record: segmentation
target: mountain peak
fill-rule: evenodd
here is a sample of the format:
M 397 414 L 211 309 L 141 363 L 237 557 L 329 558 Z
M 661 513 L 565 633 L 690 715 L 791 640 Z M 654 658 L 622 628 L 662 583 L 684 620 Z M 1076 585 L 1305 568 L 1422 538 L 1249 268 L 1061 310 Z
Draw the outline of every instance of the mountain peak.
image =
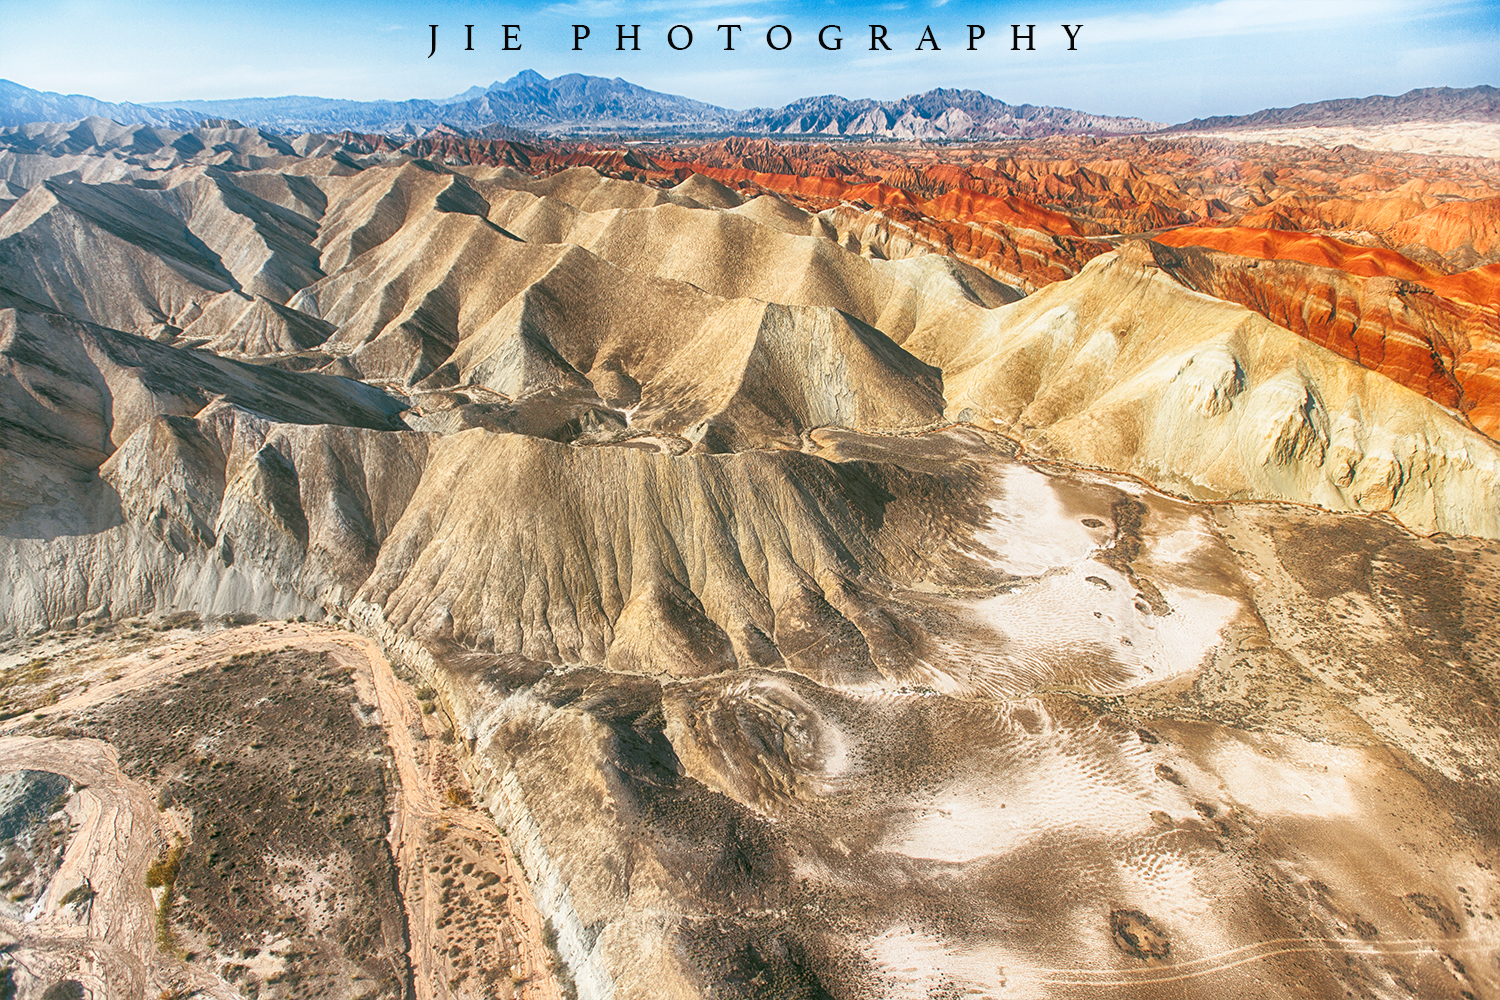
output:
M 489 87 L 490 91 L 512 91 L 527 86 L 544 85 L 549 82 L 548 78 L 529 68 L 521 71 L 503 83 L 496 83 Z

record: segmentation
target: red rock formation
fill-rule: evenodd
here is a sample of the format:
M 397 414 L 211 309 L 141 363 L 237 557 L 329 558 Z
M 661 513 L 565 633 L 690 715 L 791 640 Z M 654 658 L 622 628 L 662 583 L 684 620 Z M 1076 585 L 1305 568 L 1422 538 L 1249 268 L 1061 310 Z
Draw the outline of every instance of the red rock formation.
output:
M 1476 200 L 1445 203 L 1414 216 L 1392 227 L 1391 236 L 1401 244 L 1420 244 L 1446 256 L 1462 256 L 1467 250 L 1477 260 L 1500 256 L 1500 196 Z
M 1156 253 L 1157 263 L 1179 281 L 1200 292 L 1245 305 L 1274 322 L 1465 415 L 1477 430 L 1500 440 L 1500 323 L 1492 290 L 1500 287 L 1500 266 L 1457 276 L 1432 276 L 1422 283 L 1396 275 L 1353 271 L 1286 256 L 1276 257 L 1204 249 L 1184 241 L 1181 249 L 1165 250 L 1161 242 Z M 1455 286 L 1482 287 L 1486 282 L 1492 291 L 1487 303 L 1452 293 Z M 1383 259 L 1350 255 L 1349 259 L 1362 266 Z M 1252 241 L 1240 240 L 1240 251 L 1256 248 Z
M 671 166 L 787 195 L 816 210 L 840 204 L 879 213 L 937 248 L 975 263 L 999 277 L 1035 287 L 1069 277 L 1106 246 L 1086 237 L 1176 228 L 1155 237 L 1163 244 L 1213 248 L 1182 276 L 1195 289 L 1242 304 L 1303 336 L 1465 414 L 1479 430 L 1500 436 L 1500 265 L 1453 272 L 1500 252 L 1500 186 L 1489 163 L 1450 158 L 1215 143 L 1067 139 L 1013 145 L 1004 156 L 980 150 L 786 145 L 740 140 L 676 151 Z
M 1154 236 L 1155 241 L 1170 246 L 1198 246 L 1262 260 L 1290 260 L 1343 271 L 1356 276 L 1394 278 L 1421 284 L 1439 295 L 1478 306 L 1493 308 L 1500 299 L 1500 264 L 1451 275 L 1435 272 L 1390 249 L 1352 245 L 1329 237 L 1303 233 L 1241 227 L 1210 228 L 1186 227 Z
M 1431 271 L 1388 249 L 1359 246 L 1324 236 L 1274 229 L 1239 226 L 1214 228 L 1186 227 L 1154 235 L 1154 241 L 1171 246 L 1199 246 L 1253 258 L 1293 260 L 1322 267 L 1331 267 L 1365 277 L 1384 276 L 1421 280 L 1432 275 Z
M 405 143 L 374 136 L 341 136 L 352 152 L 429 157 L 441 162 L 506 165 L 540 175 L 582 165 L 612 176 L 669 186 L 697 172 L 748 193 L 772 192 L 825 218 L 875 252 L 952 254 L 1007 282 L 1030 289 L 1070 278 L 1114 241 L 1098 237 L 1156 233 L 1169 270 L 1197 290 L 1245 305 L 1290 329 L 1467 415 L 1477 428 L 1500 435 L 1500 323 L 1500 179 L 1491 160 L 1352 150 L 1324 150 L 1186 137 L 1173 139 L 1064 137 L 969 146 L 782 143 L 741 138 L 643 151 L 596 144 L 522 143 L 437 133 Z
M 925 246 L 954 254 L 1003 280 L 1033 287 L 1072 276 L 1089 259 L 1107 250 L 1107 246 L 1088 242 L 1084 237 L 1099 229 L 1012 195 L 996 196 L 963 188 L 952 188 L 930 200 L 879 180 L 865 180 L 863 175 L 769 173 L 743 168 L 725 168 L 656 158 L 655 167 L 683 175 L 693 171 L 733 187 L 758 189 L 781 195 L 814 212 L 844 206 L 876 216 L 868 223 L 878 226 L 884 220 L 906 229 Z M 787 165 L 752 147 L 752 161 L 765 165 Z

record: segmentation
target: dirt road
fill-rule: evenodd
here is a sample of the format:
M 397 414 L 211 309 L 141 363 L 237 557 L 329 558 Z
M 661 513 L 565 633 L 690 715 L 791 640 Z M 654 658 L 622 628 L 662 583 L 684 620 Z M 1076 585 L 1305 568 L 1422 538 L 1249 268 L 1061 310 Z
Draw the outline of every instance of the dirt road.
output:
M 512 944 L 502 982 L 524 1000 L 562 1000 L 543 938 L 544 925 L 511 849 L 490 817 L 469 805 L 467 783 L 437 725 L 408 686 L 397 678 L 376 642 L 331 626 L 309 623 L 265 623 L 204 634 L 182 635 L 119 659 L 100 661 L 92 685 L 48 707 L 46 717 L 58 723 L 88 708 L 243 653 L 287 649 L 326 652 L 354 672 L 359 697 L 378 710 L 399 783 L 389 834 L 407 912 L 415 1000 L 465 1000 L 476 993 L 481 979 L 467 975 L 475 957 L 499 961 L 495 955 L 462 957 L 447 941 L 454 877 L 435 861 L 439 851 L 480 861 L 497 882 L 487 898 L 503 911 L 489 915 Z M 181 831 L 157 808 L 155 793 L 122 773 L 115 749 L 103 741 L 18 734 L 16 730 L 35 727 L 35 720 L 20 720 L 0 729 L 0 769 L 39 769 L 65 775 L 82 787 L 71 810 L 78 827 L 35 921 L 0 921 L 0 935 L 18 943 L 12 953 L 21 975 L 44 984 L 66 975 L 79 979 L 91 995 L 126 998 L 151 997 L 182 991 L 204 997 L 236 998 L 239 990 L 210 972 L 159 952 L 155 944 L 154 899 L 145 885 L 145 869 Z M 58 901 L 87 876 L 97 894 L 91 908 L 80 917 Z
M 17 943 L 15 953 L 17 968 L 42 988 L 67 975 L 78 979 L 93 996 L 130 998 L 156 996 L 162 992 L 189 988 L 206 997 L 234 998 L 239 994 L 230 984 L 158 953 L 155 941 L 154 898 L 145 884 L 146 868 L 171 841 L 174 830 L 158 810 L 153 792 L 122 774 L 114 747 L 94 739 L 58 739 L 0 736 L 0 760 L 4 767 L 42 770 L 64 775 L 80 787 L 70 813 L 78 826 L 34 921 L 0 920 L 0 931 Z M 96 893 L 91 907 L 60 907 L 60 899 L 87 879 Z

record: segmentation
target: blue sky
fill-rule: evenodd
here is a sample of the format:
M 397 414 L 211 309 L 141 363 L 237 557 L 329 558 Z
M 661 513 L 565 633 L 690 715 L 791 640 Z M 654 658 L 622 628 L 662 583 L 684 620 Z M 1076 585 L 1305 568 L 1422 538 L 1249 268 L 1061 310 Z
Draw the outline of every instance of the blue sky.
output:
M 550 77 L 573 71 L 613 77 L 731 107 L 774 106 L 821 93 L 890 99 L 940 86 L 978 89 L 1009 102 L 1044 104 L 1172 122 L 1330 98 L 1400 93 L 1419 86 L 1500 85 L 1500 3 L 1468 0 L 1221 0 L 1132 4 L 1097 2 L 975 3 L 964 0 L 901 0 L 883 4 L 758 0 L 579 0 L 522 4 L 461 0 L 311 4 L 284 0 L 132 3 L 71 0 L 45 5 L 24 0 L 0 0 L 0 76 L 33 88 L 133 101 L 303 94 L 356 99 L 440 98 L 532 68 Z M 1036 23 L 1036 52 L 1010 52 L 1010 23 Z M 615 52 L 615 24 L 641 23 L 641 51 Z M 833 53 L 818 48 L 816 34 L 825 23 L 842 25 L 843 48 Z M 665 35 L 673 24 L 687 24 L 695 34 L 691 49 L 670 50 Z M 779 53 L 766 46 L 765 31 L 777 23 L 791 30 L 792 45 Z M 869 52 L 869 23 L 885 23 L 893 52 Z M 504 23 L 520 24 L 521 52 L 500 50 Z M 593 34 L 582 53 L 570 51 L 573 23 L 590 24 Z M 741 24 L 734 52 L 723 52 L 724 23 Z M 987 29 L 977 51 L 965 51 L 971 22 Z M 928 24 L 942 50 L 913 51 Z M 1077 50 L 1069 53 L 1062 23 L 1079 24 Z M 475 24 L 475 52 L 462 51 L 463 24 Z M 430 23 L 440 23 L 440 50 L 428 59 Z

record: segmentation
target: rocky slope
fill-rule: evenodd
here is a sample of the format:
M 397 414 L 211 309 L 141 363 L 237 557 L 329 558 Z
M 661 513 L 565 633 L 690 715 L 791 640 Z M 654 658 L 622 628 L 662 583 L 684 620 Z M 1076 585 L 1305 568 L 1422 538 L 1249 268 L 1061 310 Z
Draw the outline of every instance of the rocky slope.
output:
M 1387 374 L 1267 318 L 1287 275 L 1256 286 L 1244 254 L 1132 240 L 998 187 L 1021 178 L 1124 196 L 1187 186 L 1127 165 L 996 162 L 989 193 L 922 159 L 872 178 L 765 170 L 766 146 L 737 147 L 755 178 L 680 169 L 686 160 L 442 138 L 443 163 L 389 141 L 321 134 L 284 142 L 248 129 L 171 134 L 80 125 L 7 133 L 12 201 L 0 221 L 0 627 L 7 759 L 69 775 L 176 811 L 130 813 L 183 836 L 181 954 L 153 953 L 138 879 L 112 881 L 133 916 L 117 962 L 137 983 L 290 998 L 314 980 L 334 995 L 545 996 L 552 980 L 508 971 L 545 928 L 561 979 L 583 997 L 925 996 L 969 992 L 1342 996 L 1354 988 L 1447 997 L 1496 995 L 1495 725 L 1500 446 L 1479 431 L 1482 356 L 1451 327 L 1456 405 L 1392 356 Z M 312 619 L 254 639 L 276 656 L 238 664 L 152 647 L 112 678 L 91 643 L 125 618 L 182 613 Z M 967 227 L 993 211 L 1056 276 L 1029 294 L 977 263 L 871 220 L 896 206 Z M 108 950 L 33 881 L 46 931 L 0 924 L 59 980 L 97 982 Z M 206 797 L 277 769 L 307 795 L 267 795 L 268 820 L 238 826 Z M 421 709 L 404 706 L 378 662 L 319 676 L 347 638 L 337 625 L 373 637 L 410 678 Z M 367 725 L 379 725 L 400 771 L 389 839 L 352 836 L 379 825 Z M 1370 305 L 1377 293 L 1349 255 L 1282 264 Z M 281 935 L 230 961 L 268 927 L 231 918 L 212 888 L 232 884 L 277 910 Z M 360 840 L 399 889 L 350 882 L 340 854 Z M 221 871 L 213 831 L 234 828 L 264 850 Z M 1475 277 L 1428 271 L 1450 301 L 1478 309 Z M 525 869 L 525 907 L 498 898 L 510 848 Z M 373 900 L 381 919 L 327 924 L 340 900 Z M 150 735 L 170 703 L 205 734 Z M 285 738 L 239 743 L 236 711 Z M 283 692 L 317 707 L 317 716 L 278 716 Z M 0 973 L 39 995 L 49 986 L 6 965 Z M 417 741 L 452 797 L 414 765 Z M 796 197 L 774 194 L 773 176 L 809 183 Z M 295 837 L 332 846 L 295 855 Z
M 1436 524 L 1418 511 L 1449 510 L 1445 531 L 1493 535 L 1494 505 L 1481 495 L 1492 473 L 1494 446 L 1434 403 L 1330 352 L 1308 350 L 1305 341 L 1243 308 L 1208 296 L 1184 295 L 1171 269 L 1177 260 L 1139 244 L 1091 262 L 1076 279 L 1049 287 L 1006 310 L 1002 336 L 982 336 L 941 359 L 950 411 L 1024 435 L 1048 453 L 1127 472 L 1196 498 L 1279 496 L 1346 510 L 1389 510 L 1408 524 Z M 1421 486 L 1409 473 L 1436 465 L 1445 469 Z
M 1173 259 L 1172 273 L 1189 286 L 1227 300 L 1242 302 L 1281 325 L 1460 412 L 1475 427 L 1492 438 L 1500 438 L 1500 386 L 1496 386 L 1500 323 L 1495 306 L 1500 288 L 1500 264 L 1451 275 L 1434 273 L 1393 252 L 1348 245 L 1323 237 L 1262 230 L 1185 228 L 1161 235 L 1162 244 L 1213 249 Z
M 1191 139 L 1164 141 L 1059 139 L 982 151 L 852 149 L 733 140 L 663 152 L 628 167 L 599 159 L 597 166 L 618 176 L 678 178 L 704 174 L 745 191 L 773 191 L 830 221 L 848 245 L 890 258 L 935 253 L 960 257 L 1001 280 L 1028 289 L 1070 277 L 1124 236 L 1151 235 L 1168 245 L 1217 249 L 1219 256 L 1200 256 L 1187 286 L 1246 306 L 1277 323 L 1461 412 L 1476 428 L 1493 436 L 1495 397 L 1489 370 L 1496 330 L 1491 222 L 1496 190 L 1485 160 L 1341 151 L 1334 156 L 1317 150 L 1268 146 L 1244 147 Z
M 802 447 L 808 432 L 825 424 L 883 431 L 923 429 L 943 419 L 979 421 L 1062 457 L 1143 475 L 1193 496 L 1285 498 L 1343 509 L 1390 511 L 1418 529 L 1496 534 L 1487 492 L 1496 475 L 1495 446 L 1440 409 L 1231 305 L 1206 302 L 1180 285 L 1228 294 L 1235 284 L 1134 251 L 1099 258 L 1078 277 L 1026 299 L 975 269 L 933 253 L 886 261 L 845 248 L 862 248 L 836 212 L 817 217 L 765 196 L 749 199 L 698 175 L 666 191 L 573 168 L 540 180 L 503 166 L 455 172 L 425 161 L 363 168 L 346 154 L 305 157 L 247 132 L 205 135 L 248 164 L 265 147 L 273 165 L 232 172 L 193 162 L 165 172 L 121 161 L 122 178 L 97 184 L 43 176 L 0 219 L 9 368 L 19 428 L 67 444 L 74 476 L 112 456 L 105 476 L 154 475 L 151 441 L 177 440 L 209 464 L 181 487 L 210 506 L 183 519 L 207 546 L 217 544 L 220 495 L 243 474 L 251 491 L 300 490 L 297 452 L 314 438 L 265 450 L 285 423 L 388 429 L 402 408 L 414 442 L 469 428 L 678 452 Z M 1385 371 L 1489 427 L 1490 388 L 1475 327 L 1461 346 L 1462 316 L 1447 318 L 1452 379 L 1421 379 L 1392 354 Z M 78 563 L 81 607 L 13 603 L 18 620 L 45 621 L 97 608 L 112 576 Z M 47 450 L 17 437 L 14 484 L 47 478 L 32 467 Z M 263 458 L 241 469 L 225 427 L 248 428 Z M 301 541 L 321 530 L 305 512 L 289 511 L 282 529 Z M 1202 350 L 1214 370 L 1186 378 L 1187 365 Z M 339 376 L 400 387 L 388 397 Z M 78 387 L 37 388 L 66 370 Z M 20 487 L 5 502 L 18 512 L 29 505 Z M 1141 293 L 1140 319 L 1118 312 Z

